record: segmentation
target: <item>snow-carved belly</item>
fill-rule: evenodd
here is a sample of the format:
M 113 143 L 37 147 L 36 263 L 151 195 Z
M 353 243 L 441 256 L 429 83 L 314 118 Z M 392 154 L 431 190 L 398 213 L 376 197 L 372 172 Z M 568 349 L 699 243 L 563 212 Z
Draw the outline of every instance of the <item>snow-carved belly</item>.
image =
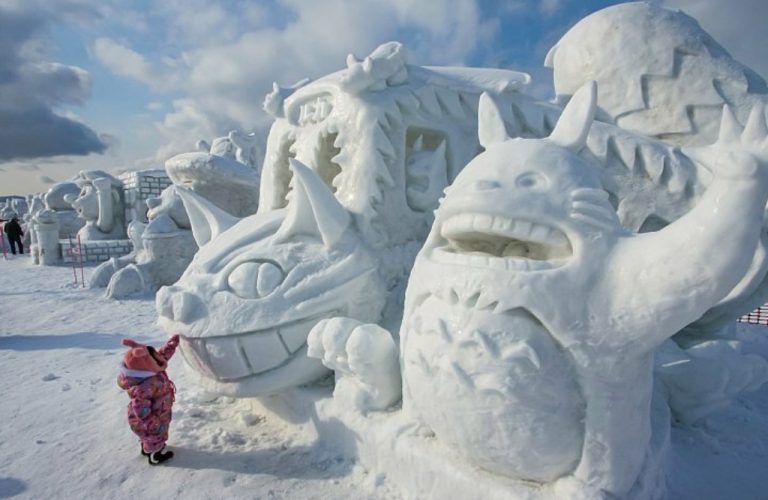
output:
M 414 416 L 432 429 L 437 438 L 480 467 L 506 476 L 539 481 L 550 481 L 573 470 L 581 454 L 583 439 L 584 404 L 569 361 L 543 325 L 525 310 L 517 309 L 498 314 L 491 311 L 449 306 L 432 295 L 406 319 L 403 340 L 404 405 Z

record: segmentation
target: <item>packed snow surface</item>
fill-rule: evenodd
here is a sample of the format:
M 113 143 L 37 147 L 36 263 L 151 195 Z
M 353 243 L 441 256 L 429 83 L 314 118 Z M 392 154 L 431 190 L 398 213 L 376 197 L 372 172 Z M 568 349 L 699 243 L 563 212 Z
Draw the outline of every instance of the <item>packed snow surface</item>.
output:
M 0 395 L 0 498 L 36 499 L 83 498 L 409 498 L 408 493 L 384 477 L 366 471 L 353 459 L 317 446 L 307 429 L 280 420 L 249 399 L 212 398 L 192 385 L 180 355 L 170 362 L 169 374 L 178 387 L 169 447 L 178 455 L 166 465 L 151 468 L 139 453 L 139 444 L 125 422 L 126 395 L 115 384 L 125 336 L 158 346 L 166 337 L 155 324 L 154 297 L 118 302 L 101 297 L 103 291 L 74 287 L 72 268 L 33 266 L 26 256 L 0 260 L 3 287 L 0 293 Z M 674 426 L 668 468 L 668 497 L 678 499 L 720 498 L 739 499 L 765 498 L 768 477 L 768 386 L 741 398 L 693 427 Z M 747 351 L 768 356 L 768 328 L 741 324 L 738 331 Z M 86 281 L 93 269 L 85 268 Z

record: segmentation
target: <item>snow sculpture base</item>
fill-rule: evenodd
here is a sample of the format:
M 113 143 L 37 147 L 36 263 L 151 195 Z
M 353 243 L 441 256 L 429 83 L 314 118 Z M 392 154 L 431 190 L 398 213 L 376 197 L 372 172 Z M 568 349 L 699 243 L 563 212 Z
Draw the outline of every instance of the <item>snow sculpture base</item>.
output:
M 567 478 L 549 485 L 513 480 L 482 470 L 467 464 L 432 437 L 420 434 L 411 419 L 398 408 L 388 412 L 372 412 L 365 416 L 359 413 L 341 410 L 331 395 L 332 387 L 298 388 L 280 395 L 253 400 L 258 413 L 273 415 L 294 425 L 299 424 L 306 426 L 306 431 L 317 438 L 316 445 L 320 452 L 355 460 L 366 469 L 375 482 L 386 481 L 394 488 L 400 488 L 403 498 L 465 498 L 546 500 L 559 498 L 580 499 L 604 498 L 598 492 L 586 491 L 574 480 Z M 654 392 L 651 413 L 652 437 L 639 478 L 625 499 L 649 499 L 662 498 L 665 492 L 664 467 L 670 444 L 670 414 L 665 390 L 659 387 Z
M 119 257 L 130 253 L 132 249 L 132 245 L 131 240 L 125 239 L 118 239 L 116 240 L 86 241 L 81 240 L 82 256 L 82 262 L 95 263 L 106 261 L 113 257 Z M 80 257 L 72 254 L 77 251 L 77 240 L 66 240 L 59 240 L 63 262 L 68 264 L 74 260 L 79 261 Z

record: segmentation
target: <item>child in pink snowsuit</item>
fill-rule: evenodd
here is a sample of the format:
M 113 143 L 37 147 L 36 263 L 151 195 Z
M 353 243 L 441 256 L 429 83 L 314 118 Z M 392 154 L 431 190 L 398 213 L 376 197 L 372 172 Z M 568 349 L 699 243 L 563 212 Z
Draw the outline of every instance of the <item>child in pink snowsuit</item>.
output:
M 142 345 L 130 339 L 124 339 L 122 344 L 130 347 L 121 364 L 121 372 L 118 378 L 118 386 L 127 391 L 131 400 L 127 408 L 128 422 L 132 431 L 139 437 L 142 447 L 142 454 L 148 457 L 149 465 L 156 465 L 173 457 L 173 452 L 164 450 L 172 415 L 171 407 L 174 401 L 175 386 L 166 373 L 167 364 L 178 346 L 179 336 L 175 335 L 161 348 L 156 350 L 151 346 Z

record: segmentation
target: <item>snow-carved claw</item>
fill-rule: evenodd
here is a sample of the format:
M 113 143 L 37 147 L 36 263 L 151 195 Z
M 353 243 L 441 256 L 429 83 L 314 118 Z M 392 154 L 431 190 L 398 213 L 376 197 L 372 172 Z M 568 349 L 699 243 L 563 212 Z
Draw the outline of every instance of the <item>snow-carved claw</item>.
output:
M 693 147 L 683 148 L 684 153 L 722 177 L 733 178 L 739 178 L 753 175 L 757 169 L 762 170 L 764 175 L 768 175 L 768 125 L 766 125 L 765 109 L 763 105 L 757 104 L 752 109 L 746 124 L 742 128 L 730 106 L 726 105 L 723 109 L 718 140 L 713 144 L 703 147 Z
M 401 395 L 401 382 L 396 343 L 388 331 L 374 324 L 366 324 L 350 318 L 337 317 L 321 321 L 310 331 L 307 342 L 308 348 L 307 355 L 321 360 L 326 367 L 335 371 L 336 375 L 335 399 L 340 405 L 351 408 L 364 414 L 370 411 L 385 410 L 399 400 Z

